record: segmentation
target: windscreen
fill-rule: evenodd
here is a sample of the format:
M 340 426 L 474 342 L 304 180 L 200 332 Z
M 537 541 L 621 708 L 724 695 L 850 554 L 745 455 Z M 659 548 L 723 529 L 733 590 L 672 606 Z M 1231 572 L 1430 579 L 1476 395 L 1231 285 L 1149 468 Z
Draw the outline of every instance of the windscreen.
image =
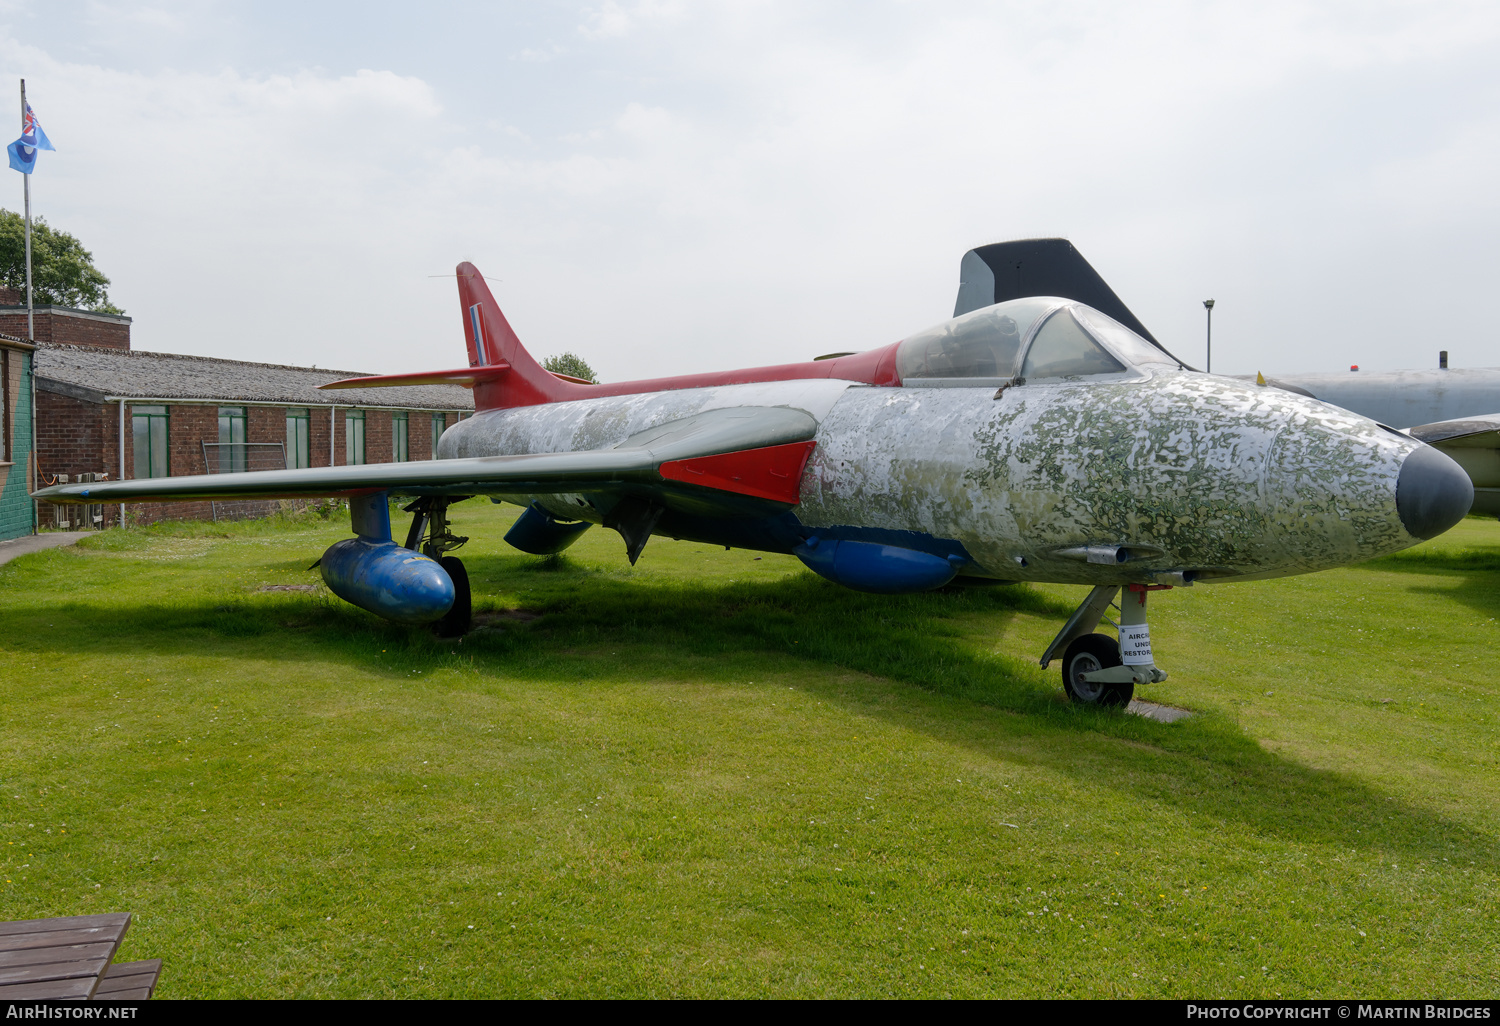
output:
M 1177 360 L 1116 320 L 1090 307 L 1080 305 L 1074 308 L 1076 314 L 1093 334 L 1130 363 L 1138 365 L 1155 363 L 1177 365 Z
M 1079 325 L 1068 308 L 1055 311 L 1042 325 L 1028 351 L 1022 375 L 1025 379 L 1067 378 L 1125 372 L 1125 366 L 1112 356 Z
M 1008 378 L 1014 375 L 1020 348 L 1033 324 L 1061 301 L 1048 297 L 1034 297 L 994 305 L 953 319 L 910 337 L 901 343 L 897 356 L 897 372 L 900 379 Z

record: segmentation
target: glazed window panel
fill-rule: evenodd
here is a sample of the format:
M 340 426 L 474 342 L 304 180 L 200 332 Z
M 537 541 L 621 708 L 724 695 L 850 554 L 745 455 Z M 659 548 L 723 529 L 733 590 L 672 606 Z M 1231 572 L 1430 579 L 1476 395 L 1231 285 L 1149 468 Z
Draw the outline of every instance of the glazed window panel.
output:
M 310 467 L 310 414 L 308 409 L 288 409 L 287 414 L 286 464 L 288 469 L 298 469 Z
M 1138 366 L 1156 364 L 1176 365 L 1176 361 L 1165 352 L 1108 315 L 1089 307 L 1078 306 L 1073 308 L 1073 312 L 1095 337 L 1128 362 Z
M 446 428 L 446 413 L 435 412 L 431 414 L 432 448 L 432 457 L 437 458 L 439 442 Z
M 912 336 L 902 342 L 897 353 L 897 373 L 901 380 L 973 378 L 1007 378 L 1013 376 L 1021 347 L 1033 324 L 1060 301 L 1054 298 L 1040 297 L 1009 301 L 957 317 Z
M 365 418 L 363 410 L 347 410 L 345 417 L 346 465 L 365 465 Z
M 169 448 L 168 413 L 166 406 L 134 406 L 132 410 L 132 422 L 134 469 L 134 478 L 139 479 L 169 477 Z
M 392 434 L 393 462 L 405 462 L 409 460 L 408 415 L 405 411 L 396 411 L 391 414 L 392 422 Z
M 1029 348 L 1022 373 L 1025 379 L 1071 378 L 1125 372 L 1125 366 L 1111 355 L 1080 326 L 1068 309 L 1059 309 L 1042 324 Z
M 242 407 L 220 407 L 218 411 L 218 460 L 220 473 L 241 472 L 247 470 L 246 449 L 246 410 Z

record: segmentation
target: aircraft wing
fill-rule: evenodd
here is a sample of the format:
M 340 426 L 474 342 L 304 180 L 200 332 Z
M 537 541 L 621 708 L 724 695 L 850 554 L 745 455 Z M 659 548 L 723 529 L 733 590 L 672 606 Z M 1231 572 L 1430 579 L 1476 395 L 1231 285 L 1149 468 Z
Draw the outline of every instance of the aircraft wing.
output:
M 659 497 L 666 503 L 710 515 L 737 515 L 750 506 L 778 505 L 783 509 L 796 504 L 801 473 L 813 447 L 817 421 L 804 411 L 782 407 L 741 407 L 708 411 L 645 430 L 608 449 L 174 477 L 58 485 L 35 492 L 35 499 L 61 504 L 314 497 L 350 497 L 384 491 L 397 495 L 525 495 L 569 493 L 617 493 Z
M 1435 445 L 1444 442 L 1456 444 L 1461 441 L 1471 445 L 1500 446 L 1500 413 L 1496 413 L 1432 423 L 1409 428 L 1408 433 L 1422 441 Z
M 1432 423 L 1410 428 L 1406 433 L 1439 449 L 1460 464 L 1473 480 L 1475 495 L 1471 513 L 1500 516 L 1500 412 Z

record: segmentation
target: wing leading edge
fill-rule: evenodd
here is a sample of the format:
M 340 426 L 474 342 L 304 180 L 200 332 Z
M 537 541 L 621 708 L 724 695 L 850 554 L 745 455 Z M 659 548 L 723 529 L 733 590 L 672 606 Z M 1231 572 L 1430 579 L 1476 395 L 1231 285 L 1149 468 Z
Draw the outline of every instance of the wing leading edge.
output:
M 610 449 L 223 474 L 58 485 L 35 492 L 33 498 L 59 504 L 356 496 L 383 491 L 396 495 L 524 495 L 623 491 L 657 496 L 674 505 L 684 501 L 703 514 L 722 506 L 724 516 L 744 513 L 745 503 L 773 503 L 782 508 L 797 505 L 800 477 L 813 447 L 817 421 L 807 412 L 783 407 L 744 407 L 709 411 L 637 433 Z
M 1456 461 L 1468 474 L 1474 486 L 1475 497 L 1470 513 L 1500 516 L 1500 412 L 1461 418 L 1408 428 L 1408 434 L 1437 448 Z

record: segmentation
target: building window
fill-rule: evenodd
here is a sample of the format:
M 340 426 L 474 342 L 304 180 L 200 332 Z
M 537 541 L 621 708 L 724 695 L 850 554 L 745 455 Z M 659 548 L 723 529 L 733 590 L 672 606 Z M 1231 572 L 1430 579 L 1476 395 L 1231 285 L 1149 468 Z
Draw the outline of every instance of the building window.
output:
M 391 413 L 392 428 L 393 462 L 405 462 L 409 460 L 408 430 L 408 415 L 404 410 Z
M 365 465 L 365 423 L 364 410 L 346 410 L 345 418 L 346 434 L 346 465 Z
M 168 412 L 166 406 L 133 406 L 132 411 L 132 421 L 134 452 L 134 477 L 138 479 L 165 477 L 169 476 L 168 453 Z
M 297 469 L 310 467 L 310 414 L 308 409 L 287 409 L 286 465 L 288 469 Z
M 244 407 L 219 407 L 218 412 L 218 473 L 244 472 L 247 468 L 246 453 L 246 412 Z
M 446 413 L 435 412 L 431 414 L 432 438 L 432 458 L 437 458 L 439 442 L 446 428 Z

